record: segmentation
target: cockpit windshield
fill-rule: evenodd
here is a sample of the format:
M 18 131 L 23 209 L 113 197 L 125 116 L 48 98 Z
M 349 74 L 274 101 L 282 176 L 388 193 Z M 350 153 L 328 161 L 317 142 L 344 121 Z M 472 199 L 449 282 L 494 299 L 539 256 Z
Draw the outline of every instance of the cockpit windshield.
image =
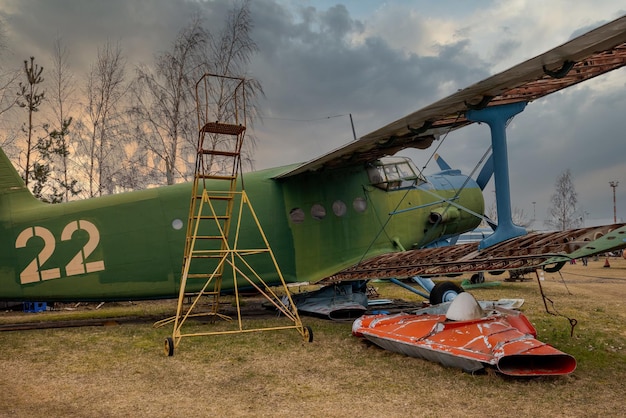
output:
M 368 169 L 368 175 L 372 185 L 384 190 L 393 190 L 415 186 L 424 183 L 426 180 L 419 172 L 411 160 L 405 157 L 386 157 L 374 162 Z

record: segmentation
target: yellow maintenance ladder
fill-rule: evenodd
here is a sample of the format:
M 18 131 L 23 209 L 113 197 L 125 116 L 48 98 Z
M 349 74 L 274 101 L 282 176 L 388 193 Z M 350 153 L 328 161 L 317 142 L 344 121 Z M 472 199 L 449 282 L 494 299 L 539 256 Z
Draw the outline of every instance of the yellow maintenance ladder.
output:
M 165 353 L 171 357 L 183 337 L 238 333 L 295 328 L 306 341 L 312 341 L 313 335 L 310 327 L 303 326 L 276 260 L 243 186 L 238 191 L 238 175 L 241 171 L 241 152 L 246 129 L 242 122 L 246 121 L 245 106 L 245 79 L 206 74 L 196 83 L 196 98 L 199 133 L 194 180 L 192 188 L 181 279 L 176 317 L 158 322 L 156 326 L 174 322 L 173 335 L 165 339 Z M 242 322 L 239 287 L 242 284 L 253 287 L 293 324 L 286 326 L 246 329 Z M 219 313 L 223 278 L 231 279 L 237 311 L 237 325 L 234 329 L 208 332 L 183 333 L 182 328 L 188 318 L 201 316 L 209 316 L 231 321 L 230 317 Z M 259 255 L 269 257 L 273 263 L 285 294 L 281 297 L 256 273 L 252 264 L 245 259 L 252 255 L 258 260 Z M 263 245 L 258 248 L 239 248 L 240 225 L 244 216 L 251 216 L 257 227 Z M 216 93 L 222 106 L 209 115 L 210 103 L 216 103 Z M 209 310 L 201 313 L 193 312 L 200 309 L 204 298 L 208 297 Z M 213 121 L 218 112 L 225 122 Z M 202 282 L 201 291 L 188 292 L 188 288 L 197 289 Z M 191 298 L 191 305 L 186 308 L 184 301 Z

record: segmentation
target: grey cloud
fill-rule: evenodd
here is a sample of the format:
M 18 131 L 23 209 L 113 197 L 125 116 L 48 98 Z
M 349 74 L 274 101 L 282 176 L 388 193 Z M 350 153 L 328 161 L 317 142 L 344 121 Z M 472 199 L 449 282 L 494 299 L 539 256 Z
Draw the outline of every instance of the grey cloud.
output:
M 455 43 L 435 46 L 433 56 L 417 55 L 391 44 L 393 37 L 368 31 L 368 21 L 356 19 L 350 6 L 336 5 L 326 8 L 288 6 L 275 0 L 254 0 L 250 3 L 254 27 L 252 35 L 260 50 L 253 60 L 248 75 L 260 80 L 267 97 L 260 105 L 266 120 L 256 125 L 255 133 L 260 138 L 256 163 L 261 168 L 311 159 L 351 141 L 348 114 L 352 114 L 358 135 L 363 135 L 485 77 L 502 61 L 515 62 L 533 23 L 520 16 L 514 24 L 525 23 L 524 28 L 502 25 L 499 39 L 485 50 L 467 35 L 480 32 L 474 27 L 460 27 L 454 33 Z M 545 213 L 556 176 L 566 168 L 571 168 L 575 178 L 582 185 L 598 183 L 598 191 L 580 196 L 582 204 L 598 218 L 611 211 L 602 197 L 607 179 L 596 176 L 608 167 L 620 167 L 625 151 L 623 137 L 624 83 L 617 91 L 599 94 L 586 84 L 580 88 L 529 104 L 525 112 L 515 118 L 509 128 L 509 148 L 514 205 L 530 212 L 530 201 L 537 201 L 537 215 Z M 208 28 L 220 30 L 232 1 L 137 0 L 82 1 L 76 0 L 0 0 L 0 15 L 5 23 L 7 40 L 15 66 L 33 54 L 45 67 L 55 36 L 60 35 L 68 48 L 75 74 L 85 73 L 96 57 L 97 48 L 107 40 L 119 41 L 131 67 L 138 62 L 151 63 L 154 55 L 169 48 L 177 32 L 198 12 L 205 16 Z M 454 166 L 469 173 L 489 144 L 489 131 L 483 124 L 454 132 L 446 140 L 440 152 Z M 426 35 L 429 29 L 416 20 L 408 33 Z M 420 165 L 428 159 L 431 149 L 421 153 L 407 152 Z M 388 10 L 391 14 L 404 10 L 399 6 Z M 387 21 L 395 22 L 392 14 Z

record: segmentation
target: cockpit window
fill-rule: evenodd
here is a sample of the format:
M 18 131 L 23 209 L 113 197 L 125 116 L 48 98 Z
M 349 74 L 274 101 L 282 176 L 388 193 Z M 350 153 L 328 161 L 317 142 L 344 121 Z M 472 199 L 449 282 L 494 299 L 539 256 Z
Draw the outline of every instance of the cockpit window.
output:
M 384 158 L 372 164 L 368 169 L 368 173 L 371 184 L 383 190 L 394 190 L 418 185 L 425 182 L 425 178 L 420 174 L 410 159 L 403 157 L 391 157 Z

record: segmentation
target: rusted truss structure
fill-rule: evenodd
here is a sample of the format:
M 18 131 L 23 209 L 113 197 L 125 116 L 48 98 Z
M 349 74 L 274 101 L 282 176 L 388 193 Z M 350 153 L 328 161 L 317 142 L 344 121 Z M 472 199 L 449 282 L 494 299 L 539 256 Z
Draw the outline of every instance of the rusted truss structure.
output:
M 459 244 L 445 248 L 436 248 L 413 250 L 382 255 L 358 264 L 322 280 L 323 284 L 349 280 L 355 280 L 391 278 L 402 278 L 416 276 L 429 276 L 471 272 L 515 270 L 525 268 L 543 268 L 557 270 L 566 262 L 572 259 L 587 257 L 606 252 L 626 248 L 626 224 L 616 224 L 600 227 L 591 227 L 565 231 L 541 233 L 534 233 L 511 239 L 500 244 L 478 251 L 478 243 Z

